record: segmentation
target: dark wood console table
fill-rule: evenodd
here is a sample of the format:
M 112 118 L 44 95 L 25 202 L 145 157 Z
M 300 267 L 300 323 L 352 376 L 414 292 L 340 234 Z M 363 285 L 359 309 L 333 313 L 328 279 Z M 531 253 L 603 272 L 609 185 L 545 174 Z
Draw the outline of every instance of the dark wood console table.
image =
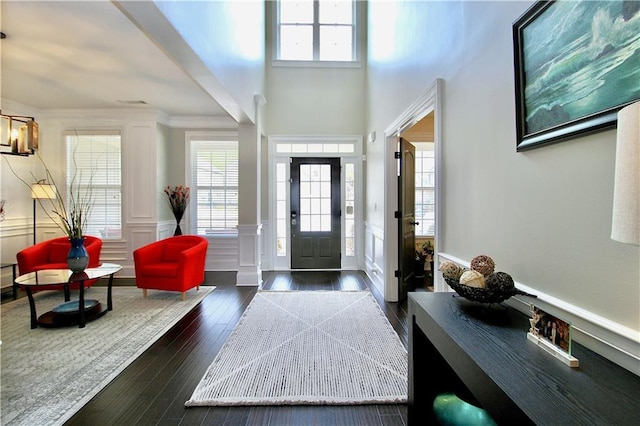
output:
M 452 392 L 468 402 L 486 409 L 499 424 L 575 425 L 580 424 L 607 425 L 623 425 L 638 424 L 640 417 L 640 378 L 632 373 L 574 342 L 572 353 L 580 362 L 580 368 L 570 368 L 527 339 L 526 334 L 529 327 L 528 317 L 514 309 L 491 308 L 448 293 L 420 293 L 409 293 L 408 305 L 409 317 L 409 424 L 437 424 L 432 411 L 433 398 L 444 392 Z

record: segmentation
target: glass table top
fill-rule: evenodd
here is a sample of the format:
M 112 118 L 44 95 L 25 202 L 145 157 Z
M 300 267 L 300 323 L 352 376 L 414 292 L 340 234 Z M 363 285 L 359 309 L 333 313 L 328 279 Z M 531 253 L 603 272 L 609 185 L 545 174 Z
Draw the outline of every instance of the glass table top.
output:
M 74 273 L 68 269 L 49 269 L 32 272 L 19 276 L 15 281 L 18 285 L 33 286 L 43 285 L 62 284 L 104 277 L 115 273 L 121 270 L 122 266 L 118 264 L 108 263 L 103 263 L 99 266 L 94 268 L 87 268 L 84 272 L 78 273 Z

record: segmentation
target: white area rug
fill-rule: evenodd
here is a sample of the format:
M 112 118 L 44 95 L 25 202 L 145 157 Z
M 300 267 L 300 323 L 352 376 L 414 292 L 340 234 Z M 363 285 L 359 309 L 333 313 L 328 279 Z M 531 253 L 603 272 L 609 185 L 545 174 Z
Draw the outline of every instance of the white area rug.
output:
M 318 291 L 270 292 L 257 292 L 238 324 L 204 376 L 185 406 L 246 405 L 339 405 L 381 403 L 403 403 L 407 401 L 407 353 L 399 338 L 370 292 L 326 292 Z
M 142 298 L 142 290 L 134 287 L 113 287 L 113 309 L 104 316 L 89 323 L 82 329 L 75 327 L 52 329 L 40 328 L 30 330 L 30 311 L 27 297 L 0 306 L 1 330 L 1 421 L 3 425 L 22 425 L 37 426 L 61 424 L 67 420 L 215 288 L 202 285 L 198 291 L 194 289 L 188 292 L 186 302 L 181 302 L 179 292 L 149 291 L 147 300 Z M 41 315 L 63 301 L 62 292 L 39 292 L 34 295 L 37 313 Z M 86 297 L 106 304 L 107 288 L 94 286 L 85 293 Z M 72 299 L 78 295 L 74 291 Z

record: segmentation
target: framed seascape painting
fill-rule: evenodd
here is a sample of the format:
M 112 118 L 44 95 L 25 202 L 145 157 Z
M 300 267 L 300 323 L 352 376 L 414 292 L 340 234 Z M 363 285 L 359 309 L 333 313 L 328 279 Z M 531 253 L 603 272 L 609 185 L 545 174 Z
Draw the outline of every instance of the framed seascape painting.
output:
M 536 1 L 513 25 L 516 112 L 517 150 L 520 151 L 615 127 L 618 110 L 640 98 L 640 0 L 614 0 L 604 1 L 582 0 L 559 0 L 555 1 Z

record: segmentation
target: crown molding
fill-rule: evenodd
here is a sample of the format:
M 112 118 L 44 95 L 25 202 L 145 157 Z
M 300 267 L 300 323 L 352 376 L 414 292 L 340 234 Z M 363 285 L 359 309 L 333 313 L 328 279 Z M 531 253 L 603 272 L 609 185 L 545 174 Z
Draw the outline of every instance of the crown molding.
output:
M 172 116 L 162 111 L 149 109 L 129 108 L 76 109 L 54 109 L 40 110 L 9 99 L 1 98 L 0 108 L 4 113 L 34 116 L 36 121 L 51 120 L 68 121 L 75 120 L 100 122 L 145 121 L 153 121 L 174 128 L 203 129 L 237 129 L 238 124 L 230 115 L 220 115 L 208 116 L 204 115 L 182 116 Z

